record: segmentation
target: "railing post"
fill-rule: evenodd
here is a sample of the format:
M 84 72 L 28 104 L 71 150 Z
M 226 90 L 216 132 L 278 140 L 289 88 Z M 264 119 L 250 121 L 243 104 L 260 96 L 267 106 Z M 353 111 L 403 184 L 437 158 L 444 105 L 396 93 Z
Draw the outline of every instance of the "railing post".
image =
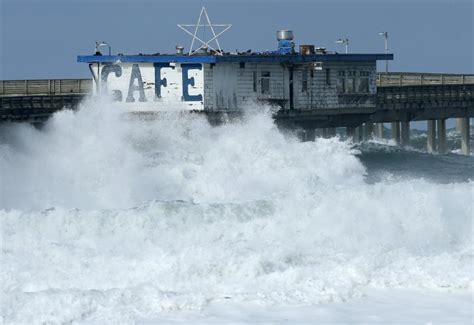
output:
M 399 77 L 399 86 L 402 86 L 402 74 L 400 74 Z

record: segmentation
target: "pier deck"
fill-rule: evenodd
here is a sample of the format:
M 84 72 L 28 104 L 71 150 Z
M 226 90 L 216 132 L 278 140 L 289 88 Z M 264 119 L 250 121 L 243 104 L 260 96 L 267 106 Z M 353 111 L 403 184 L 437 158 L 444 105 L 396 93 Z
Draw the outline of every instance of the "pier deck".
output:
M 282 110 L 276 117 L 284 123 L 289 122 L 299 124 L 306 127 L 322 128 L 327 127 L 354 127 L 366 122 L 382 123 L 387 122 L 401 122 L 438 119 L 474 117 L 474 75 L 460 74 L 406 73 L 378 73 L 377 78 L 377 104 L 375 109 L 326 109 L 304 110 Z M 92 79 L 59 79 L 57 80 L 16 80 L 0 81 L 0 122 L 13 122 L 17 121 L 34 122 L 45 120 L 53 113 L 64 108 L 75 108 L 82 99 L 92 91 Z
M 392 123 L 392 127 L 400 128 L 399 124 L 406 125 L 411 121 L 444 121 L 449 118 L 458 118 L 466 133 L 462 136 L 467 140 L 467 153 L 469 149 L 469 118 L 474 117 L 474 75 L 460 74 L 405 73 L 378 73 L 377 78 L 377 86 L 376 107 L 372 109 L 362 108 L 328 109 L 299 110 L 291 109 L 280 110 L 275 116 L 276 121 L 283 126 L 292 127 L 300 127 L 306 130 L 340 127 L 356 128 L 362 125 L 369 125 L 371 131 L 375 123 Z M 92 79 L 63 79 L 61 80 L 24 80 L 0 81 L 0 122 L 28 122 L 32 123 L 44 121 L 57 111 L 66 108 L 74 109 L 82 99 L 92 91 Z M 212 118 L 218 116 L 219 112 L 204 112 Z
M 88 79 L 57 79 L 55 80 L 10 80 L 4 81 L 0 80 L 0 122 L 38 122 L 46 120 L 52 114 L 57 111 L 66 108 L 75 108 L 84 97 L 92 91 L 92 80 Z

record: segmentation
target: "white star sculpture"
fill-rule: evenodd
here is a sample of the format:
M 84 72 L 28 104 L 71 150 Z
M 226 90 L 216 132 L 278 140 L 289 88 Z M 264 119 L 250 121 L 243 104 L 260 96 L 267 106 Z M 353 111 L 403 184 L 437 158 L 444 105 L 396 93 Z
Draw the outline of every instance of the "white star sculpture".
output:
M 187 33 L 193 37 L 192 40 L 189 52 L 189 55 L 193 55 L 198 51 L 203 48 L 209 48 L 215 51 L 219 55 L 223 55 L 223 53 L 219 43 L 218 38 L 221 35 L 226 31 L 233 25 L 229 24 L 213 24 L 212 25 L 206 10 L 205 7 L 202 7 L 198 20 L 196 24 L 178 24 L 177 26 Z M 209 27 L 212 33 L 213 37 L 208 40 L 209 41 L 204 41 L 197 36 L 199 27 Z M 197 49 L 193 50 L 194 44 L 196 40 L 202 43 Z M 224 27 L 223 30 L 216 34 L 214 28 L 215 27 Z M 214 48 L 209 45 L 212 41 L 216 41 L 217 49 Z M 207 23 L 201 24 L 201 19 L 204 13 Z M 186 28 L 193 27 L 194 31 L 191 28 L 191 31 Z

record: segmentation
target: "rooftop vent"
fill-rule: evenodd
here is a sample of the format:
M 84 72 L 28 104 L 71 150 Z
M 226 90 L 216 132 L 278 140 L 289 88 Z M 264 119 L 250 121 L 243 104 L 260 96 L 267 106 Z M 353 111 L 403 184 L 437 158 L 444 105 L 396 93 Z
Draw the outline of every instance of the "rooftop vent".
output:
M 179 55 L 183 55 L 184 51 L 184 47 L 182 46 L 177 45 L 176 48 L 176 54 Z
M 295 44 L 292 40 L 294 39 L 293 31 L 289 30 L 279 30 L 278 32 L 277 30 L 278 50 L 279 54 L 289 54 L 294 53 L 294 48 Z
M 283 40 L 288 40 L 290 41 L 294 39 L 293 31 L 291 30 L 281 30 L 277 31 L 277 39 L 278 41 Z

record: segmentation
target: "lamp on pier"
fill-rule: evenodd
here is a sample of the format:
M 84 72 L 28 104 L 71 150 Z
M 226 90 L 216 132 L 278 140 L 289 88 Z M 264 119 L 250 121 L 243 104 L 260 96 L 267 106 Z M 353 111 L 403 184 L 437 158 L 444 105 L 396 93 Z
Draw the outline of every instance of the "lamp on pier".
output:
M 344 44 L 345 46 L 345 52 L 347 55 L 348 51 L 349 43 L 349 39 L 347 38 L 344 39 L 337 39 L 339 40 L 335 41 L 335 43 Z
M 108 54 L 110 57 L 111 53 L 111 48 L 110 44 L 107 43 L 103 41 L 96 41 L 95 44 L 95 53 L 96 55 L 100 55 L 99 48 L 102 46 L 108 46 Z
M 380 32 L 379 35 L 384 37 L 385 47 L 385 54 L 388 54 L 388 32 Z M 385 72 L 388 73 L 388 60 L 384 61 L 386 62 L 386 67 Z

